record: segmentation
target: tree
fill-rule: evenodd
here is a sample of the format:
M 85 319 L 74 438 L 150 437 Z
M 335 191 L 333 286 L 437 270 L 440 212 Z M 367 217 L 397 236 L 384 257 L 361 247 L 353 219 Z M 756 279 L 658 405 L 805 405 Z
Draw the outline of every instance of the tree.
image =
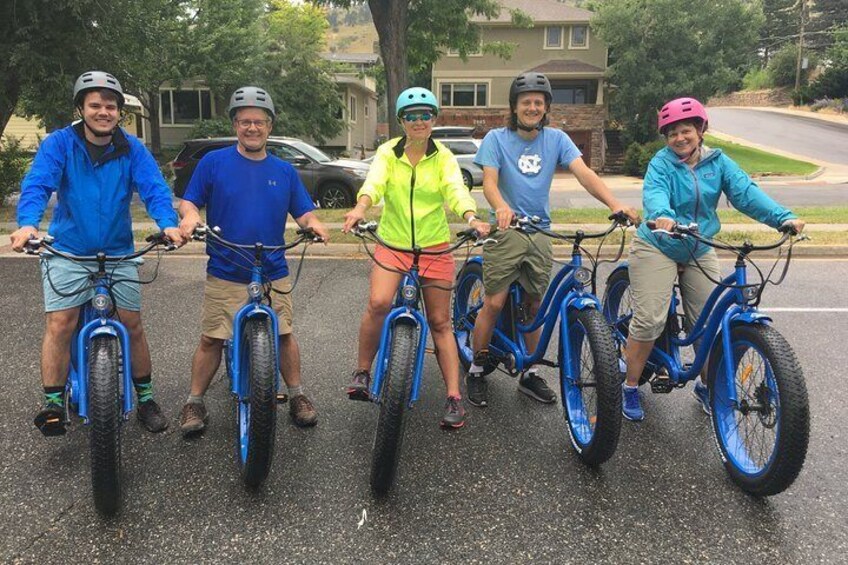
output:
M 758 34 L 763 18 L 760 7 L 744 0 L 729 0 L 700 3 L 695 11 L 690 4 L 677 0 L 604 0 L 591 24 L 594 31 L 608 46 L 610 53 L 609 80 L 616 88 L 611 100 L 611 114 L 627 126 L 628 131 L 635 140 L 643 142 L 656 137 L 656 112 L 665 101 L 681 96 L 691 96 L 704 100 L 715 94 L 736 87 L 755 56 Z
M 772 53 L 785 43 L 794 41 L 799 29 L 799 17 L 800 3 L 796 0 L 762 0 L 762 8 L 764 16 L 764 23 L 760 30 L 760 47 L 762 54 L 763 68 L 769 63 Z
M 773 54 L 767 68 L 768 73 L 774 86 L 783 87 L 791 87 L 795 86 L 798 54 L 798 43 L 787 43 Z M 800 81 L 801 87 L 807 84 L 809 73 L 817 65 L 817 58 L 814 53 L 805 51 L 803 55 L 810 58 L 808 68 L 801 70 Z
M 373 21 L 378 34 L 381 55 L 386 73 L 386 95 L 389 101 L 394 101 L 401 91 L 410 84 L 410 69 L 420 70 L 427 67 L 441 55 L 440 49 L 448 47 L 459 49 L 461 56 L 476 51 L 479 45 L 479 30 L 467 20 L 470 14 L 480 14 L 491 17 L 499 13 L 500 7 L 496 0 L 367 0 Z M 362 4 L 365 0 L 310 0 L 315 4 L 349 8 L 354 5 Z M 494 52 L 509 53 L 511 46 L 507 45 L 493 44 L 484 48 Z M 394 135 L 401 131 L 395 120 L 389 120 L 390 129 Z
M 842 27 L 833 33 L 833 43 L 825 54 L 826 68 L 824 72 L 816 81 L 812 83 L 810 88 L 813 96 L 817 98 L 827 97 L 832 98 L 848 98 L 848 27 Z
M 278 116 L 275 126 L 276 131 L 287 135 L 308 136 L 321 143 L 339 133 L 344 125 L 341 119 L 343 104 L 332 74 L 333 66 L 321 58 L 320 53 L 326 48 L 325 37 L 328 24 L 322 10 L 312 5 L 294 5 L 284 0 L 272 0 L 266 20 L 267 50 L 260 81 L 273 95 Z
M 848 0 L 808 0 L 810 17 L 808 28 L 809 33 L 807 44 L 812 49 L 822 52 L 833 44 L 836 30 L 848 25 Z

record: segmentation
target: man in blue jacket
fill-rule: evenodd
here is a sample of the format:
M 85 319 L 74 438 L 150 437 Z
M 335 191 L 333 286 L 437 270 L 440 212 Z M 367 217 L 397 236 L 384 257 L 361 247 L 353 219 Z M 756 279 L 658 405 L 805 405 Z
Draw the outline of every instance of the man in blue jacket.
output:
M 154 159 L 141 142 L 117 126 L 125 98 L 119 82 L 109 73 L 91 71 L 81 75 L 74 85 L 74 103 L 82 120 L 49 135 L 41 144 L 29 172 L 23 182 L 17 212 L 18 229 L 11 236 L 12 248 L 20 253 L 29 239 L 40 237 L 38 228 L 52 193 L 57 192 L 57 203 L 49 229 L 57 249 L 75 255 L 93 255 L 101 251 L 109 255 L 129 254 L 134 251 L 130 206 L 133 193 L 137 191 L 149 214 L 166 236 L 179 246 L 186 241 L 178 228 L 178 219 L 171 203 L 171 193 Z M 73 292 L 86 284 L 91 268 L 52 255 L 42 259 L 42 267 L 46 320 L 42 351 L 41 369 L 45 404 L 34 422 L 46 437 L 65 434 L 64 393 L 70 359 L 70 344 L 82 305 L 91 299 L 94 290 L 78 293 Z M 113 287 L 118 313 L 130 336 L 133 379 L 139 403 L 137 415 L 143 426 L 153 433 L 165 430 L 169 424 L 153 398 L 150 355 L 140 316 L 140 291 L 138 283 L 122 282 Z M 123 262 L 111 272 L 114 279 L 138 281 L 137 263 Z

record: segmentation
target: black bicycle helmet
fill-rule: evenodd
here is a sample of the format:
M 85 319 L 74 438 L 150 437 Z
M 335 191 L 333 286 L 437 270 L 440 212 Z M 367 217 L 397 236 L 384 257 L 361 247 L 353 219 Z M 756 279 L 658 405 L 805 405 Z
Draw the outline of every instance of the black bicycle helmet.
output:
M 536 72 L 525 72 L 514 79 L 511 85 L 509 95 L 509 105 L 514 110 L 519 94 L 527 92 L 539 92 L 544 94 L 547 104 L 550 104 L 552 100 L 552 91 L 550 83 L 546 75 Z

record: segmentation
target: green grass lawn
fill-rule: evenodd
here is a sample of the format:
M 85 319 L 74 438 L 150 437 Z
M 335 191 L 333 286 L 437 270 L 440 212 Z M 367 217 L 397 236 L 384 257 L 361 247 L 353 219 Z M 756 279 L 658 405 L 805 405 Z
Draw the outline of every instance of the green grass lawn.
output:
M 813 164 L 772 154 L 761 150 L 719 139 L 709 135 L 705 135 L 705 145 L 714 148 L 720 148 L 744 170 L 751 175 L 780 175 L 803 176 L 811 174 L 817 170 L 818 166 Z

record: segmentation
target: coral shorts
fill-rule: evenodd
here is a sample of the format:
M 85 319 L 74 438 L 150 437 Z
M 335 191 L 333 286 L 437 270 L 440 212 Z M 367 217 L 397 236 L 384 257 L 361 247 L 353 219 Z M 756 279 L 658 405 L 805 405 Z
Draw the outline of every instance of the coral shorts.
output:
M 452 253 L 447 253 L 440 255 L 421 255 L 419 262 L 419 273 L 421 277 L 431 279 L 453 282 L 455 272 L 455 265 Z M 386 266 L 408 271 L 412 265 L 413 257 L 412 253 L 397 252 L 378 245 L 374 254 L 377 261 Z M 449 242 L 425 248 L 424 251 L 438 251 L 449 247 Z

